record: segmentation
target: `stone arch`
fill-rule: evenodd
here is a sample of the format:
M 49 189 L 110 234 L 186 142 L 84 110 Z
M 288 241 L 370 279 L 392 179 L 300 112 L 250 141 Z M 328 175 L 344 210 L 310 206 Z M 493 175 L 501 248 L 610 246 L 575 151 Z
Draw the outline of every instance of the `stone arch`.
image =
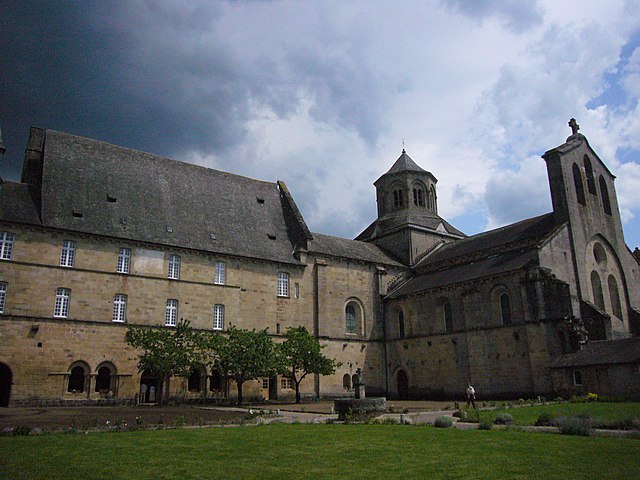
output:
M 493 318 L 497 319 L 500 324 L 505 326 L 513 324 L 513 307 L 512 296 L 509 288 L 503 284 L 498 284 L 493 287 L 491 291 L 491 307 L 493 314 Z
M 0 407 L 8 407 L 10 403 L 12 383 L 13 383 L 13 374 L 10 368 L 7 364 L 0 362 Z
M 429 190 L 429 208 L 435 213 L 437 213 L 437 199 L 436 190 L 434 186 L 432 185 Z
M 612 312 L 618 319 L 623 319 L 622 308 L 619 291 L 618 284 L 616 280 L 614 275 L 610 274 L 607 279 L 607 284 L 609 292 L 611 306 Z
M 608 191 L 607 182 L 601 174 L 599 178 L 599 183 L 602 201 L 603 210 L 606 215 L 612 215 L 611 203 Z
M 601 279 L 597 271 L 592 270 L 590 274 L 591 290 L 592 295 L 592 299 L 594 303 L 598 308 L 604 312 L 606 311 Z
M 89 387 L 90 371 L 89 365 L 83 361 L 76 361 L 69 366 L 68 373 L 66 376 L 67 381 L 66 390 L 69 393 L 86 393 Z
M 414 206 L 422 207 L 426 207 L 428 203 L 428 191 L 426 185 L 422 182 L 418 180 L 414 180 L 411 185 L 411 199 Z
M 350 297 L 346 300 L 344 309 L 345 315 L 345 333 L 352 334 L 364 335 L 366 330 L 365 329 L 366 324 L 365 321 L 365 310 L 362 301 L 356 297 Z
M 585 171 L 587 183 L 587 188 L 590 194 L 597 195 L 595 179 L 591 162 L 588 156 L 584 154 L 583 160 Z
M 148 370 L 146 370 L 141 373 L 140 382 L 140 403 L 159 403 L 161 392 L 159 391 L 160 383 L 157 377 Z
M 117 370 L 114 364 L 110 362 L 103 362 L 96 367 L 95 386 L 94 391 L 105 397 L 110 391 L 112 395 L 116 396 L 117 380 Z
M 343 375 L 343 389 L 347 390 L 351 390 L 351 377 L 348 372 Z
M 222 375 L 218 369 L 213 368 L 209 377 L 209 391 L 219 395 L 226 396 L 227 388 L 227 382 L 226 378 Z M 271 388 L 271 378 L 270 380 L 270 390 Z
M 572 169 L 574 184 L 576 192 L 576 198 L 579 204 L 586 205 L 586 200 L 584 188 L 584 184 L 581 171 L 579 166 L 574 162 Z
M 395 375 L 396 381 L 397 395 L 399 400 L 409 400 L 409 381 L 407 373 L 403 368 L 398 368 Z
M 206 387 L 207 371 L 203 364 L 193 365 L 189 372 L 189 375 L 187 379 L 187 388 L 188 392 L 193 393 L 203 393 L 206 391 Z
M 439 317 L 442 319 L 442 323 L 445 333 L 449 333 L 453 332 L 454 328 L 453 310 L 449 298 L 443 296 L 439 298 L 436 302 L 437 308 L 439 313 Z

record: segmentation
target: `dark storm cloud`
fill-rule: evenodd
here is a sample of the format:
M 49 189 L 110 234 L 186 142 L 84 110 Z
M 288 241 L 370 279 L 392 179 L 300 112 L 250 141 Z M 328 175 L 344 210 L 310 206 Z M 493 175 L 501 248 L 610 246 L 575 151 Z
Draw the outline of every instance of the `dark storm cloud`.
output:
M 441 0 L 443 4 L 451 9 L 469 17 L 482 21 L 490 17 L 496 16 L 500 19 L 504 26 L 514 33 L 522 30 L 526 30 L 541 24 L 543 20 L 543 14 L 542 9 L 535 0 Z

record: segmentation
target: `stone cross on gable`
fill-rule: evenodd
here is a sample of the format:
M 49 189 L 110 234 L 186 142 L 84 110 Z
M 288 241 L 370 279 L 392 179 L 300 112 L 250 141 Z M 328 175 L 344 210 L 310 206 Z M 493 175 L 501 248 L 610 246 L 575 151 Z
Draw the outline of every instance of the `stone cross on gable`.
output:
M 568 124 L 572 130 L 572 134 L 574 135 L 578 133 L 579 128 L 580 128 L 575 119 L 576 118 L 571 118 Z

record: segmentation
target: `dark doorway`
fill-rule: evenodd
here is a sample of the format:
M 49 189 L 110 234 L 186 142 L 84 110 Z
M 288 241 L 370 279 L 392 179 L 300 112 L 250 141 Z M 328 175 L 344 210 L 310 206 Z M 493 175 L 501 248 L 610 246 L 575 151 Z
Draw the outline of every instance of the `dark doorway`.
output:
M 84 367 L 77 365 L 72 368 L 69 376 L 68 385 L 67 391 L 71 393 L 79 393 L 85 391 L 85 385 L 86 373 Z
M 12 373 L 10 368 L 5 363 L 0 363 L 0 407 L 9 407 L 12 382 Z
M 95 391 L 103 394 L 107 394 L 111 389 L 111 378 L 112 376 L 111 371 L 108 367 L 104 366 L 99 368 L 97 374 L 96 378 Z
M 160 393 L 158 390 L 158 383 L 157 379 L 146 370 L 141 374 L 140 387 L 140 403 L 159 403 L 159 398 Z
M 398 399 L 403 400 L 407 400 L 409 396 L 409 391 L 408 378 L 406 373 L 404 370 L 400 369 L 397 374 L 397 379 Z
M 274 376 L 269 378 L 269 400 L 276 400 L 278 396 L 277 393 L 277 378 L 278 377 Z

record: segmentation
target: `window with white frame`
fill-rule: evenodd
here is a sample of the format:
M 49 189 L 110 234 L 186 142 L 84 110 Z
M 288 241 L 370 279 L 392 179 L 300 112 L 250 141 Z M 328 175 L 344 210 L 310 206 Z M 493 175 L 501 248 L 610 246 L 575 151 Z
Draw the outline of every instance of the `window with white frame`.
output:
M 121 323 L 126 322 L 126 316 L 127 296 L 123 294 L 116 294 L 114 298 L 114 304 L 112 321 Z
M 286 272 L 278 272 L 278 280 L 277 297 L 289 297 L 289 274 Z
M 281 379 L 281 388 L 284 389 L 292 389 L 294 388 L 293 384 L 293 380 L 291 378 L 283 376 Z
M 216 304 L 214 307 L 213 330 L 224 330 L 224 314 L 225 310 L 224 305 L 220 304 Z
M 166 303 L 165 320 L 165 326 L 176 326 L 177 322 L 178 310 L 178 300 L 174 299 L 168 299 Z
M 0 259 L 5 260 L 11 260 L 12 255 L 13 244 L 15 239 L 15 234 L 8 232 L 0 232 Z
M 5 282 L 0 282 L 0 314 L 4 313 L 6 299 L 7 289 L 7 283 Z
M 168 278 L 173 279 L 180 279 L 180 262 L 181 260 L 179 255 L 172 254 L 169 258 Z
M 127 274 L 130 272 L 131 250 L 128 248 L 120 248 L 119 253 L 117 267 L 117 273 L 123 273 Z
M 226 281 L 226 266 L 224 262 L 216 262 L 215 269 L 215 274 L 214 283 L 218 285 L 224 285 Z
M 59 318 L 67 318 L 69 313 L 70 294 L 71 290 L 67 288 L 61 287 L 57 289 L 54 310 L 54 317 Z
M 573 380 L 574 386 L 582 386 L 583 382 L 582 378 L 582 374 L 581 371 L 576 370 L 574 371 L 573 372 Z
M 60 259 L 60 266 L 73 267 L 75 258 L 76 242 L 74 241 L 65 240 L 63 242 Z

